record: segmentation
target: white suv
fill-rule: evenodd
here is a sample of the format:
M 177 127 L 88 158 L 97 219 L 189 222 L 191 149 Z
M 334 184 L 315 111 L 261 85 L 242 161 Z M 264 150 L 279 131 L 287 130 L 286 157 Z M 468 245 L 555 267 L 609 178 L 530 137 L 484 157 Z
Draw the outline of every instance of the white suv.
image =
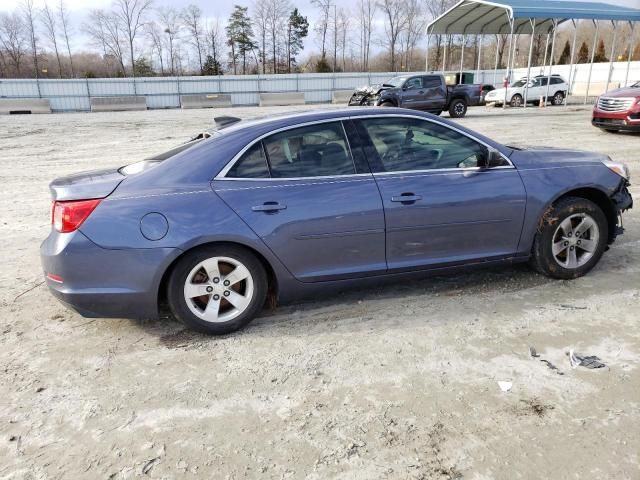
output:
M 549 77 L 545 75 L 539 75 L 528 80 L 526 76 L 511 84 L 506 90 L 506 100 L 509 105 L 513 107 L 519 107 L 523 105 L 525 101 L 528 103 L 538 103 L 540 98 L 547 96 L 547 84 Z M 551 75 L 548 92 L 552 105 L 561 105 L 565 98 L 569 87 L 565 80 L 559 75 Z M 485 98 L 486 103 L 494 103 L 501 106 L 505 100 L 505 88 L 499 88 L 488 93 Z M 524 87 L 528 84 L 528 89 Z M 525 89 L 526 91 L 526 101 L 525 98 Z

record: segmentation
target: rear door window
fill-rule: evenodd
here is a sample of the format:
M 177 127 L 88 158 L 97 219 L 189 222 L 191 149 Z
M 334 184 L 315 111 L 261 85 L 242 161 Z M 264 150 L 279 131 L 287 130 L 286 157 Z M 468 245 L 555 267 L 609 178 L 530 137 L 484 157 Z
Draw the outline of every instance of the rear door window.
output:
M 288 130 L 268 137 L 263 141 L 271 172 L 272 178 L 293 178 L 346 175 L 356 174 L 353 161 L 341 122 L 330 122 Z
M 427 76 L 429 77 L 424 77 L 424 84 L 425 88 L 433 88 L 440 87 L 442 82 L 440 77 L 436 77 L 430 76 L 432 77 Z
M 270 175 L 265 155 L 261 142 L 257 142 L 246 152 L 242 156 L 229 171 L 226 175 L 226 177 L 233 178 L 269 178 Z

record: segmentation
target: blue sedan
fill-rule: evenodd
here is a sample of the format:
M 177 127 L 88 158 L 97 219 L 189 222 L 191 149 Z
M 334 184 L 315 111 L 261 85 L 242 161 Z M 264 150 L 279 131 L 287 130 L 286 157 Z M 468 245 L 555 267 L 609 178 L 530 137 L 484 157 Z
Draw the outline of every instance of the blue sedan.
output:
M 593 269 L 607 248 L 622 231 L 620 213 L 632 207 L 627 167 L 599 154 L 558 149 L 507 147 L 457 124 L 426 113 L 392 108 L 352 108 L 243 121 L 230 117 L 219 118 L 215 129 L 165 154 L 115 170 L 94 171 L 57 179 L 50 186 L 53 198 L 52 229 L 40 250 L 49 290 L 63 302 L 87 317 L 158 318 L 160 304 L 167 303 L 175 317 L 192 329 L 217 334 L 232 332 L 248 324 L 267 303 L 286 302 L 336 289 L 371 284 L 382 280 L 482 265 L 526 262 L 551 278 L 573 279 Z

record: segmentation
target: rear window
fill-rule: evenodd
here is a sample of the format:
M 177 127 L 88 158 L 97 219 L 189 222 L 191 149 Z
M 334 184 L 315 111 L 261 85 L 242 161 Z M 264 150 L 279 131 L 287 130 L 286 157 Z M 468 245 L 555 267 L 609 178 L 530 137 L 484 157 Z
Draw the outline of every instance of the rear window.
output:
M 259 142 L 254 145 L 246 152 L 242 156 L 227 173 L 226 177 L 233 178 L 269 178 L 270 176 L 268 167 L 261 142 Z

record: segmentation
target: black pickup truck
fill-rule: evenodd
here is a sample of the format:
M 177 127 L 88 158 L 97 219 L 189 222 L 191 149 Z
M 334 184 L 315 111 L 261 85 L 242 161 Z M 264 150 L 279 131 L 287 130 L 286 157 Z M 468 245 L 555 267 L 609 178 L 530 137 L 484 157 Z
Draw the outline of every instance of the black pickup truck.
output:
M 391 106 L 422 110 L 438 115 L 444 111 L 448 111 L 450 116 L 454 118 L 464 117 L 468 106 L 483 105 L 486 92 L 493 90 L 493 86 L 477 84 L 461 84 L 448 86 L 443 75 L 433 74 L 426 74 L 418 75 L 414 74 L 395 77 L 380 85 L 368 86 L 356 89 L 349 101 L 349 106 Z

